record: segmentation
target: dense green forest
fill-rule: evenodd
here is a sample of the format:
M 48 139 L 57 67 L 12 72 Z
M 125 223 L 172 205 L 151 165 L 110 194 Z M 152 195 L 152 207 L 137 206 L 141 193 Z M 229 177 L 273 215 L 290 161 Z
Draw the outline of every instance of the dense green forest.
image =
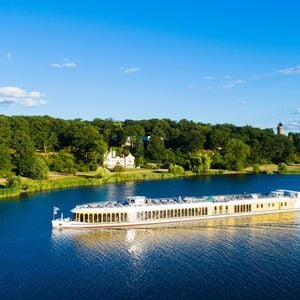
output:
M 1 115 L 0 120 L 0 176 L 7 176 L 14 174 L 39 179 L 47 178 L 48 170 L 73 174 L 77 171 L 84 171 L 93 170 L 102 165 L 104 154 L 111 146 L 124 154 L 131 152 L 136 158 L 136 163 L 142 167 L 154 162 L 161 167 L 173 168 L 178 166 L 199 174 L 207 172 L 209 168 L 213 168 L 233 170 L 241 170 L 246 167 L 260 164 L 273 163 L 278 164 L 282 162 L 289 163 L 300 163 L 300 134 L 276 135 L 272 129 L 260 129 L 249 126 L 239 127 L 230 124 L 216 125 L 204 124 L 186 120 L 174 121 L 167 119 L 155 119 L 134 121 L 126 120 L 122 122 L 109 119 L 95 119 L 91 121 L 84 121 L 80 119 L 66 120 L 44 116 L 14 116 L 10 117 Z

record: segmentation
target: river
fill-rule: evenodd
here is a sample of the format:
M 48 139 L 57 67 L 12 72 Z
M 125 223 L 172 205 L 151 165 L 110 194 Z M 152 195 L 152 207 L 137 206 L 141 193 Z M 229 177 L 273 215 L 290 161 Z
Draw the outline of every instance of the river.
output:
M 143 195 L 151 197 L 166 197 L 184 195 L 191 196 L 251 192 L 266 192 L 278 188 L 300 190 L 300 175 L 228 175 L 220 176 L 111 184 L 95 187 L 78 188 L 32 194 L 18 199 L 0 202 L 0 299 L 86 299 L 90 298 L 107 299 L 279 299 L 299 299 L 300 293 L 300 212 L 226 219 L 215 221 L 201 221 L 185 224 L 146 229 L 114 230 L 78 230 L 52 231 L 51 224 L 53 206 L 58 206 L 65 214 L 78 203 L 120 199 L 132 195 Z

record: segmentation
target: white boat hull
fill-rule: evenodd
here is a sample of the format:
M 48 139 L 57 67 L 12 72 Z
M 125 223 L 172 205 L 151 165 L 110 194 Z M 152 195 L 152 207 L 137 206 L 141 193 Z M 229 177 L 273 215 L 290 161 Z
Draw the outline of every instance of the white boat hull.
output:
M 217 219 L 232 218 L 260 215 L 273 214 L 279 213 L 294 212 L 300 211 L 300 208 L 295 208 L 291 209 L 285 209 L 268 211 L 256 212 L 252 212 L 236 214 L 230 214 L 214 215 L 194 217 L 171 219 L 160 219 L 148 221 L 111 223 L 100 224 L 94 223 L 86 223 L 73 221 L 69 219 L 60 219 L 52 220 L 52 227 L 56 229 L 84 229 L 115 228 L 115 229 L 122 228 L 133 228 L 131 227 L 139 228 L 151 226 L 156 225 L 178 223 Z

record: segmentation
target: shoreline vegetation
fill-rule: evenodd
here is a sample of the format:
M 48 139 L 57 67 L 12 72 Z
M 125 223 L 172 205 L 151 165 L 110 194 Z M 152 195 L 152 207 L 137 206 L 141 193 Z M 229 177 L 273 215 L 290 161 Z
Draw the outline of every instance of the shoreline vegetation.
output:
M 79 119 L 67 120 L 45 116 L 10 116 L 0 115 L 0 199 L 18 196 L 26 193 L 79 186 L 88 186 L 127 181 L 152 180 L 203 175 L 237 174 L 250 173 L 259 174 L 286 173 L 300 174 L 300 133 L 289 133 L 285 136 L 281 122 L 277 134 L 272 128 L 262 129 L 249 126 L 236 126 L 232 124 L 207 124 L 184 119 L 178 121 L 166 119 L 132 120 L 117 121 L 112 119 L 96 119 L 89 121 Z M 134 169 L 127 168 L 134 165 Z
M 125 170 L 121 172 L 103 172 L 103 168 L 99 168 L 97 171 L 89 172 L 79 172 L 75 175 L 61 173 L 55 172 L 51 172 L 48 179 L 38 180 L 27 178 L 14 177 L 18 179 L 18 183 L 13 185 L 10 187 L 6 187 L 7 181 L 5 178 L 0 179 L 0 199 L 6 199 L 19 197 L 25 194 L 36 192 L 55 190 L 78 187 L 91 186 L 99 186 L 104 184 L 113 183 L 128 182 L 150 180 L 160 180 L 198 176 L 200 176 L 192 171 L 178 172 L 171 172 L 167 169 L 156 169 L 152 170 L 146 169 L 135 169 Z M 284 174 L 290 175 L 295 174 L 300 174 L 300 164 L 289 165 L 284 173 L 278 172 L 278 165 L 264 165 L 259 167 L 259 172 L 255 171 L 253 167 L 249 167 L 241 171 L 236 171 L 212 169 L 207 173 L 201 176 L 247 174 Z

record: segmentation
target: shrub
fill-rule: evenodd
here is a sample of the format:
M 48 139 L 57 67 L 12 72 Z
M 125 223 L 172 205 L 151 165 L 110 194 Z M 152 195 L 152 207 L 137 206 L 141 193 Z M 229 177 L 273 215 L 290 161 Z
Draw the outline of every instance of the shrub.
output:
M 124 167 L 120 166 L 116 166 L 113 168 L 113 172 L 123 172 L 125 170 Z
M 253 167 L 253 173 L 255 174 L 259 174 L 260 172 L 260 165 L 258 164 L 254 164 Z
M 111 174 L 111 173 L 108 169 L 100 167 L 97 170 L 97 172 L 95 176 L 97 178 L 106 178 L 110 176 Z
M 175 164 L 171 164 L 169 168 L 169 172 L 175 175 L 180 175 L 184 174 L 185 171 L 183 167 Z
M 6 178 L 6 187 L 9 188 L 20 188 L 21 184 L 21 177 L 19 176 L 11 176 Z
M 287 169 L 287 165 L 284 163 L 279 163 L 278 166 L 278 173 L 281 174 L 286 174 L 288 170 Z

